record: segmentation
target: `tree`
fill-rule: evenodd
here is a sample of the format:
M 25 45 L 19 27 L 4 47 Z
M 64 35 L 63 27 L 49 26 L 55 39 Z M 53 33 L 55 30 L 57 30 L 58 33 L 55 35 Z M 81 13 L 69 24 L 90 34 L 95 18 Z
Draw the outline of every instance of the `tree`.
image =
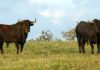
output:
M 62 32 L 63 37 L 67 40 L 74 40 L 76 36 L 75 29 L 72 29 L 66 32 Z
M 40 37 L 36 39 L 38 40 L 42 40 L 51 41 L 53 36 L 53 33 L 48 30 L 49 31 L 42 31 L 40 36 L 38 36 Z

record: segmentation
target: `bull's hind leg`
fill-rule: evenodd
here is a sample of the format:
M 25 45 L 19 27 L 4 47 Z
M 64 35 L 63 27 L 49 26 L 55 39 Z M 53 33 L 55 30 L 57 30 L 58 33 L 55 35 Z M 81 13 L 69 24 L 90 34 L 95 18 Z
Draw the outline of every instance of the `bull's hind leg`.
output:
M 79 53 L 81 53 L 82 46 L 81 45 L 81 39 L 77 34 L 76 36 L 78 41 Z
M 97 45 L 98 53 L 100 53 L 100 44 L 98 42 Z
M 23 50 L 24 44 L 21 44 L 20 47 L 20 52 L 24 51 Z
M 85 53 L 85 45 L 86 41 L 84 40 L 82 40 L 82 52 Z
M 94 47 L 93 43 L 90 42 L 90 44 L 92 51 L 91 53 L 94 54 Z
M 97 45 L 98 53 L 100 53 L 100 34 L 98 32 L 97 37 Z
M 18 43 L 14 44 L 16 45 L 17 52 L 15 53 L 19 54 L 19 44 Z
M 79 53 L 81 53 L 82 45 L 81 47 L 81 43 L 82 42 L 78 41 Z
M 3 47 L 3 43 L 5 42 L 1 41 L 0 42 L 0 49 L 2 54 L 4 54 Z

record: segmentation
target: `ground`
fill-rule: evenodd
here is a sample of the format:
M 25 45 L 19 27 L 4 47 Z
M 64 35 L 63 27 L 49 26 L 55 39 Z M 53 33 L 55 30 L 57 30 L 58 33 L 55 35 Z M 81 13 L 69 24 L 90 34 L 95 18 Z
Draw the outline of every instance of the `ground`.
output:
M 97 54 L 97 49 L 95 45 L 95 53 L 93 54 L 91 54 L 91 50 L 90 46 L 86 45 L 86 53 L 84 54 L 81 53 L 81 55 L 78 51 L 78 46 L 76 41 L 59 42 L 53 42 L 55 41 L 51 42 L 43 41 L 42 42 L 38 41 L 28 41 L 25 45 L 23 52 L 18 55 L 17 53 L 16 55 L 16 49 L 14 44 L 10 44 L 10 45 L 7 49 L 6 45 L 2 46 L 4 47 L 4 52 L 5 52 L 3 56 L 0 52 L 0 70 L 100 70 L 100 54 Z

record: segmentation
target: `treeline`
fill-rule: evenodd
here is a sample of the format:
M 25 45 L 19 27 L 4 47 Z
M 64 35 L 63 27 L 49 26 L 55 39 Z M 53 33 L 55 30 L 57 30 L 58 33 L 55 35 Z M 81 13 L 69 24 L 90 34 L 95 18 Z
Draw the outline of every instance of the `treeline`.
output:
M 58 38 L 54 39 L 53 35 L 54 37 L 54 35 L 51 31 L 47 30 L 48 31 L 42 31 L 40 35 L 41 36 L 39 36 L 34 40 L 39 41 L 54 41 L 52 40 L 59 41 L 63 41 L 60 39 L 56 39 Z M 75 40 L 76 36 L 75 31 L 75 29 L 71 29 L 71 30 L 64 32 L 65 31 L 61 32 L 62 37 L 66 40 Z

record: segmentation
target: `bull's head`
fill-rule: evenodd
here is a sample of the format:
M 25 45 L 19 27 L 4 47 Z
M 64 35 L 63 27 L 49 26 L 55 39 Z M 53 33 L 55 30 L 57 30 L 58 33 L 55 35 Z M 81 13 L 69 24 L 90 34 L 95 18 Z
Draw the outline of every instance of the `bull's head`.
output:
M 30 26 L 31 26 L 35 25 L 32 23 L 36 23 L 36 18 L 35 21 L 25 20 L 18 21 L 19 25 L 21 25 L 21 29 L 26 33 L 30 32 Z

